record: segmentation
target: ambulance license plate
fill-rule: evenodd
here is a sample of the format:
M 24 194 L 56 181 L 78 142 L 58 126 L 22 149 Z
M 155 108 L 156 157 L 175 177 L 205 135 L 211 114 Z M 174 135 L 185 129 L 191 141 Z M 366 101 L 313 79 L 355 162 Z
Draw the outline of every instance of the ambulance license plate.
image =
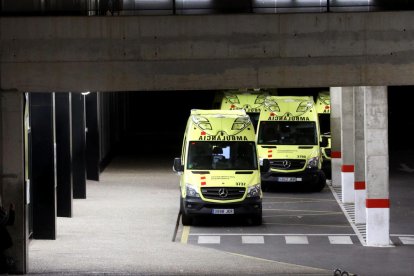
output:
M 278 177 L 278 181 L 281 182 L 295 182 L 303 180 L 300 177 L 299 179 L 295 177 Z
M 212 209 L 212 214 L 225 215 L 235 214 L 234 213 L 234 209 Z

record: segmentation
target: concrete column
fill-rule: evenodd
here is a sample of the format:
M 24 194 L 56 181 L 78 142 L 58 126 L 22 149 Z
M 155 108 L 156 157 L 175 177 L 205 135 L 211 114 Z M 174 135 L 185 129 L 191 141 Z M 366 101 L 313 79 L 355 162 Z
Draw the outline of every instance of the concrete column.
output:
M 342 203 L 353 203 L 355 199 L 354 184 L 354 112 L 353 87 L 342 87 L 341 116 L 341 145 L 342 161 L 341 174 L 342 196 Z
M 341 187 L 341 167 L 342 163 L 341 154 L 341 96 L 342 87 L 330 87 L 331 111 L 331 118 L 330 122 L 331 136 L 331 151 L 332 181 L 332 186 L 337 187 Z
M 355 191 L 355 223 L 366 223 L 366 204 L 365 206 L 366 198 L 365 171 L 365 157 L 364 124 L 364 93 L 365 87 L 354 87 L 354 112 L 355 116 L 354 120 L 355 132 L 355 183 L 354 187 Z
M 14 244 L 8 253 L 16 262 L 14 273 L 22 274 L 27 273 L 28 267 L 28 212 L 26 198 L 26 191 L 24 179 L 24 142 L 23 138 L 24 110 L 24 95 L 15 91 L 13 92 L 0 92 L 0 99 L 1 104 L 0 113 L 0 165 L 0 192 L 2 196 L 4 206 L 8 208 L 9 204 L 14 203 L 16 210 L 15 224 L 8 228 Z
M 388 141 L 388 112 L 387 87 L 365 87 L 365 159 L 366 169 L 365 178 L 367 187 L 366 212 L 367 246 L 387 246 L 391 243 L 389 237 L 390 219 L 389 182 L 389 164 Z

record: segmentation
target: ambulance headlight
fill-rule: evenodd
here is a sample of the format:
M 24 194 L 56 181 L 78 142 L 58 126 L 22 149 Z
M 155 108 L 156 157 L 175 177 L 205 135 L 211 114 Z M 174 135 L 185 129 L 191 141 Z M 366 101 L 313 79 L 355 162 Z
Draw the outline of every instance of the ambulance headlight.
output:
M 312 103 L 310 102 L 301 102 L 298 107 L 297 110 L 297 112 L 305 112 L 312 107 Z
M 195 197 L 199 198 L 200 196 L 195 186 L 188 183 L 186 183 L 186 196 L 189 197 Z
M 258 184 L 248 187 L 247 196 L 248 197 L 260 197 L 261 185 L 262 184 Z
M 306 167 L 311 168 L 317 168 L 319 164 L 319 157 L 312 157 L 314 158 L 310 158 L 308 162 L 308 166 Z

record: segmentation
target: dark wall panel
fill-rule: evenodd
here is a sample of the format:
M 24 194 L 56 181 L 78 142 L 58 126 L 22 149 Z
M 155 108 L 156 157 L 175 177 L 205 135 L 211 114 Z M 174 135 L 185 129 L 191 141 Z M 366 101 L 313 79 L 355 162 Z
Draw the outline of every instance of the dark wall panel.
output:
M 72 212 L 73 185 L 72 183 L 72 142 L 71 97 L 70 93 L 58 93 L 55 95 L 56 111 L 56 140 L 57 162 L 57 215 L 63 217 L 72 217 Z
M 79 93 L 72 93 L 72 144 L 73 178 L 73 198 L 79 199 L 86 198 L 86 156 L 85 117 L 85 113 L 84 96 Z
M 55 154 L 54 114 L 54 95 L 51 93 L 32 93 L 31 98 L 30 107 L 31 117 L 32 160 L 32 178 L 33 200 L 33 237 L 37 239 L 56 239 L 56 177 Z
M 86 124 L 87 128 L 86 139 L 86 157 L 87 179 L 92 180 L 99 181 L 100 167 L 100 146 L 99 127 L 98 104 L 98 93 L 91 93 L 86 96 Z

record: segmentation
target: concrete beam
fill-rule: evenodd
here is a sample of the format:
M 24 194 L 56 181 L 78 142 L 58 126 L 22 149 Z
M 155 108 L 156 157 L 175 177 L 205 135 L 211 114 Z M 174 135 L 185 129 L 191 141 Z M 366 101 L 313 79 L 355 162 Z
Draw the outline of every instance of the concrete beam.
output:
M 23 274 L 27 272 L 28 266 L 28 211 L 26 201 L 26 191 L 24 179 L 24 152 L 23 129 L 24 100 L 23 93 L 11 92 L 1 92 L 0 97 L 1 106 L 0 111 L 1 122 L 0 120 L 0 155 L 1 153 L 0 182 L 1 193 L 3 200 L 3 204 L 7 209 L 10 203 L 15 204 L 16 210 L 15 223 L 9 229 L 14 244 L 8 253 L 16 261 L 15 273 Z
M 0 57 L 1 88 L 17 88 L 23 91 L 110 91 L 216 89 L 247 87 L 275 88 L 280 87 L 320 87 L 374 85 L 414 85 L 414 11 L 402 12 L 288 14 L 254 15 L 152 16 L 114 17 L 0 17 L 0 38 L 2 42 Z

